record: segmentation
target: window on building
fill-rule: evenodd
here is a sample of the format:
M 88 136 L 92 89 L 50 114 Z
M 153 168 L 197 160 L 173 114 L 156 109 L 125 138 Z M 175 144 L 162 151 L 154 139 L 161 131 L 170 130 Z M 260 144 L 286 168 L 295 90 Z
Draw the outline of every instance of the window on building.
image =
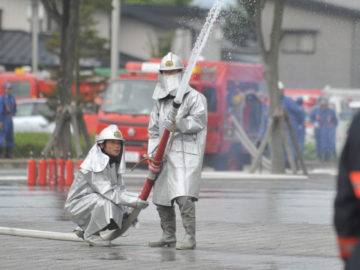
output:
M 317 32 L 313 30 L 285 30 L 284 32 L 283 30 L 283 35 L 281 43 L 281 50 L 283 53 L 292 54 L 311 54 L 315 53 L 316 47 L 316 36 Z

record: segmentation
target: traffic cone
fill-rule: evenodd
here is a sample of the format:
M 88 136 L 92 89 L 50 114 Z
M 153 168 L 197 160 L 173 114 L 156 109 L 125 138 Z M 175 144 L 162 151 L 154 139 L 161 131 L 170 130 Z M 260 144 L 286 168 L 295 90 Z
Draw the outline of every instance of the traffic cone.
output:
M 57 161 L 57 186 L 64 186 L 65 178 L 65 160 L 62 155 L 61 155 L 59 159 Z
M 38 185 L 44 185 L 44 187 L 47 183 L 47 162 L 45 158 L 44 153 L 42 153 L 41 156 L 41 160 L 39 162 L 39 168 L 38 181 Z
M 48 177 L 48 186 L 55 186 L 56 184 L 57 173 L 56 166 L 56 160 L 54 156 L 54 152 L 52 151 L 51 150 L 51 154 L 50 158 L 48 162 L 49 173 Z
M 36 162 L 33 158 L 33 154 L 34 153 L 30 152 L 30 158 L 27 163 L 28 173 L 27 185 L 32 185 L 30 186 L 36 185 Z
M 71 160 L 71 155 L 72 154 L 68 153 L 68 158 L 65 163 L 66 171 L 65 187 L 66 186 L 71 186 L 72 182 L 73 182 L 74 174 L 74 163 L 72 159 Z

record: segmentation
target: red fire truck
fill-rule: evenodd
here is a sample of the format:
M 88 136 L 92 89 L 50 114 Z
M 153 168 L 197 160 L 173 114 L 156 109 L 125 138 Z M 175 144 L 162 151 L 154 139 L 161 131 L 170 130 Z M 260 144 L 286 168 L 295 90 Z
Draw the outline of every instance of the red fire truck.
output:
M 12 86 L 12 93 L 17 100 L 27 98 L 37 98 L 47 96 L 51 96 L 56 86 L 56 82 L 53 80 L 39 77 L 34 74 L 25 72 L 20 69 L 20 71 L 14 72 L 6 72 L 0 73 L 0 96 L 3 92 L 3 84 L 6 82 L 10 82 Z M 82 97 L 86 100 L 92 100 L 96 98 L 99 94 L 105 87 L 105 83 L 100 83 L 84 82 L 80 84 L 80 93 Z M 72 87 L 72 93 L 75 97 L 75 84 Z
M 12 87 L 12 93 L 16 100 L 34 99 L 52 96 L 57 83 L 53 80 L 41 78 L 31 73 L 26 73 L 23 69 L 19 69 L 14 72 L 0 72 L 0 97 L 3 93 L 3 85 L 7 82 L 11 83 Z M 86 123 L 89 134 L 94 134 L 96 130 L 97 115 L 95 109 L 101 102 L 99 99 L 99 94 L 105 87 L 105 83 L 99 83 L 83 82 L 80 86 L 80 95 L 86 100 L 94 100 L 94 106 L 85 108 L 84 115 L 84 119 Z M 72 91 L 73 96 L 75 96 L 75 87 L 73 84 Z
M 33 98 L 37 98 L 42 96 L 42 93 L 51 93 L 51 87 L 55 85 L 53 81 L 45 79 L 39 79 L 36 75 L 29 73 L 5 72 L 0 74 L 0 96 L 3 92 L 3 84 L 6 82 L 10 82 L 12 85 L 12 93 L 16 99 Z
M 208 105 L 208 127 L 207 142 L 205 152 L 205 164 L 213 167 L 218 170 L 237 170 L 250 161 L 250 157 L 233 133 L 233 126 L 230 120 L 230 113 L 235 115 L 252 141 L 257 141 L 262 119 L 262 104 L 258 96 L 259 90 L 259 84 L 263 79 L 263 67 L 258 64 L 199 61 L 194 69 L 190 82 L 191 86 L 206 96 Z M 146 63 L 136 62 L 130 62 L 126 64 L 126 74 L 122 74 L 119 78 L 110 82 L 105 93 L 102 104 L 98 112 L 98 120 L 97 133 L 110 124 L 116 124 L 122 132 L 126 142 L 126 162 L 137 163 L 147 151 L 148 135 L 147 131 L 149 116 L 154 104 L 152 97 L 153 91 L 157 82 L 157 74 L 159 67 L 159 59 L 153 59 Z

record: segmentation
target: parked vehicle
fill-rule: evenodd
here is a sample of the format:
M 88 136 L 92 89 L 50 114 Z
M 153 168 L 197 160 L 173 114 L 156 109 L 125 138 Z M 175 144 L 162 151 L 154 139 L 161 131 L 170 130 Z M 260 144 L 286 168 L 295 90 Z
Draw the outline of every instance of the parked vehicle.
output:
M 17 101 L 17 114 L 13 117 L 14 127 L 14 132 L 39 132 L 52 133 L 55 128 L 55 123 L 51 120 L 54 119 L 54 111 L 49 108 L 47 102 L 46 98 L 40 98 L 36 99 L 22 99 Z M 97 120 L 97 115 L 95 110 L 92 106 L 84 109 L 84 120 L 89 134 L 95 134 L 96 130 Z
M 17 100 L 29 98 L 35 98 L 48 97 L 53 95 L 56 86 L 56 82 L 50 79 L 39 77 L 32 73 L 20 72 L 0 72 L 0 95 L 4 94 L 3 93 L 3 84 L 6 82 L 10 82 L 12 85 L 12 93 Z M 105 83 L 101 82 L 90 82 L 86 81 L 81 83 L 79 87 L 80 91 L 80 95 L 86 100 L 96 100 L 99 96 L 101 91 L 106 87 Z M 74 84 L 72 87 L 72 95 L 75 96 L 76 89 Z
M 54 112 L 50 110 L 46 103 L 46 99 L 25 99 L 17 101 L 17 113 L 13 118 L 14 128 L 14 132 L 41 132 L 52 133 L 55 128 L 55 122 L 49 121 L 47 117 L 52 117 L 54 114 Z
M 55 83 L 49 79 L 45 79 L 39 78 L 35 75 L 31 73 L 24 73 L 6 72 L 0 73 L 0 95 L 4 94 L 3 93 L 3 84 L 6 82 L 10 82 L 12 86 L 12 93 L 17 100 L 29 98 L 36 98 L 43 97 L 45 93 L 51 93 L 51 90 Z
M 208 104 L 208 127 L 207 142 L 205 152 L 205 163 L 220 170 L 229 169 L 234 170 L 241 169 L 243 165 L 250 161 L 249 155 L 236 137 L 233 132 L 234 127 L 230 120 L 230 113 L 234 114 L 239 120 L 248 135 L 254 143 L 258 140 L 262 118 L 262 104 L 257 95 L 259 88 L 259 84 L 263 79 L 263 67 L 257 64 L 198 61 L 190 81 L 191 86 L 206 96 Z M 126 162 L 137 163 L 147 151 L 147 145 L 148 137 L 147 130 L 149 119 L 149 115 L 154 104 L 152 96 L 157 80 L 157 75 L 160 60 L 154 59 L 146 63 L 136 62 L 130 62 L 126 64 L 126 74 L 122 74 L 119 78 L 110 82 L 105 93 L 102 104 L 98 113 L 98 120 L 97 133 L 110 124 L 116 124 L 123 133 L 126 143 Z

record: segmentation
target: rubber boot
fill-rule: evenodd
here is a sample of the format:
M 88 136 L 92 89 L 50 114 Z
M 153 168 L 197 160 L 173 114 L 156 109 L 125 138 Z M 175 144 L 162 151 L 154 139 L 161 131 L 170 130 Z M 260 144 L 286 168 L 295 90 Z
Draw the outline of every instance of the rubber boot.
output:
M 84 238 L 84 241 L 90 245 L 90 246 L 101 247 L 106 247 L 111 246 L 111 241 L 102 239 L 99 233 L 96 233 Z
M 6 147 L 6 152 L 5 157 L 8 158 L 13 158 L 12 153 L 12 147 Z
M 183 240 L 178 242 L 176 245 L 176 249 L 180 250 L 193 249 L 196 247 L 196 242 L 195 235 L 196 227 L 195 208 L 195 204 L 191 197 L 183 196 L 185 197 L 180 197 L 176 198 L 176 202 L 177 202 L 179 206 L 183 224 L 185 230 L 185 234 Z
M 84 239 L 84 233 L 83 229 L 79 226 L 78 226 L 72 231 L 76 234 L 75 235 L 82 239 Z
M 166 206 L 157 205 L 157 208 L 159 215 L 161 223 L 161 227 L 163 232 L 161 237 L 159 241 L 149 242 L 149 246 L 152 247 L 165 247 L 163 246 L 171 247 L 175 247 L 176 241 L 176 221 L 175 210 L 173 206 L 170 207 Z

